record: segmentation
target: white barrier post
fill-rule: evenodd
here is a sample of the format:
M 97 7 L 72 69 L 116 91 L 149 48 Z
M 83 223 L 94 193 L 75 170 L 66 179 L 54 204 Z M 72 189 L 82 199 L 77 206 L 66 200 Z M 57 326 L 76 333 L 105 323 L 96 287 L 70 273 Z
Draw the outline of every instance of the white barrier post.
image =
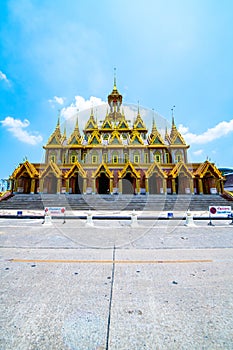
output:
M 89 211 L 87 215 L 87 218 L 86 225 L 90 226 L 94 226 L 92 218 L 92 213 Z
M 138 226 L 137 215 L 135 212 L 135 211 L 134 209 L 131 215 L 131 227 L 137 227 Z
M 186 214 L 186 219 L 185 226 L 197 226 L 194 224 L 193 217 L 193 216 L 190 210 L 188 209 L 187 213 Z
M 45 210 L 44 219 L 45 220 L 41 223 L 47 225 L 52 225 L 52 221 L 51 216 L 48 210 Z

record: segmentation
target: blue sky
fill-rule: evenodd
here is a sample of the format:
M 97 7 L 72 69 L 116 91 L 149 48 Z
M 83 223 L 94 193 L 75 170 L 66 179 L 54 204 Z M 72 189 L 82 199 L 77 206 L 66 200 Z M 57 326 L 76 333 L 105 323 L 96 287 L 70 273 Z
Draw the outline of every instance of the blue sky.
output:
M 153 109 L 166 119 L 171 121 L 171 107 L 175 105 L 174 113 L 176 125 L 180 128 L 186 141 L 190 144 L 189 157 L 190 162 L 202 162 L 208 158 L 220 167 L 233 165 L 233 2 L 229 0 L 220 1 L 214 0 L 173 0 L 142 0 L 120 0 L 116 2 L 87 0 L 9 0 L 0 2 L 0 147 L 1 153 L 0 178 L 8 177 L 17 165 L 27 157 L 29 161 L 40 163 L 43 159 L 43 147 L 56 126 L 58 110 L 62 110 L 62 123 L 67 119 L 69 112 L 77 108 L 81 111 L 92 103 L 104 102 L 112 89 L 114 66 L 117 70 L 117 87 L 122 94 L 126 103 L 140 104 L 140 108 Z M 81 112 L 79 119 L 81 127 L 86 123 Z M 98 118 L 102 118 L 98 110 Z

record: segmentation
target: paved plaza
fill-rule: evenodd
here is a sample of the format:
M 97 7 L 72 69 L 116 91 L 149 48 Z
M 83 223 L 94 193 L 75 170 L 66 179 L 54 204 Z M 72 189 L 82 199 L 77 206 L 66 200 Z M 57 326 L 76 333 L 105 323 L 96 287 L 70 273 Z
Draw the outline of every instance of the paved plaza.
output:
M 233 228 L 229 220 L 213 221 L 215 226 L 208 225 L 208 220 L 195 220 L 194 225 L 186 227 L 184 220 L 140 220 L 132 225 L 130 220 L 95 220 L 89 225 L 84 219 L 54 220 L 50 223 L 42 224 L 42 219 L 0 219 L 0 276 L 1 280 L 0 331 L 0 350 L 103 350 L 218 349 L 233 349 Z

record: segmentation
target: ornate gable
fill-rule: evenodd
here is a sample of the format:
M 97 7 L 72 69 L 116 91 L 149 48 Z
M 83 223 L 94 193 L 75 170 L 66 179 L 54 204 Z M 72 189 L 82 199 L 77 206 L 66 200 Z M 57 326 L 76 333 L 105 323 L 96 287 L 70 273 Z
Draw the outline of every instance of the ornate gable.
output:
M 49 162 L 49 163 L 41 174 L 40 176 L 41 178 L 46 177 L 49 173 L 53 173 L 57 178 L 60 178 L 62 176 L 62 172 L 57 165 L 57 164 L 52 161 Z
M 140 145 L 138 144 L 144 145 L 143 139 L 142 138 L 139 133 L 139 132 L 134 130 L 131 136 L 130 143 L 131 144 Z
M 98 129 L 98 126 L 96 120 L 94 118 L 93 107 L 91 110 L 91 114 L 87 122 L 85 127 L 84 132 L 91 131 Z
M 92 178 L 96 178 L 96 177 L 100 176 L 101 173 L 105 173 L 108 178 L 112 178 L 113 180 L 114 174 L 113 176 L 113 172 L 111 172 L 106 164 L 107 163 L 102 162 L 94 173 L 92 174 Z
M 125 118 L 124 114 L 122 114 L 122 117 L 120 121 L 119 122 L 118 126 L 117 126 L 120 131 L 129 131 L 129 126 L 127 120 Z
M 29 176 L 30 178 L 34 178 L 39 176 L 39 174 L 37 170 L 33 164 L 31 164 L 28 160 L 26 161 L 18 167 L 16 168 L 11 177 L 11 178 L 15 179 L 20 177 L 22 174 L 26 172 Z
M 146 178 L 149 178 L 153 173 L 157 173 L 163 178 L 167 178 L 167 175 L 162 169 L 158 163 L 154 162 L 148 169 L 145 173 Z
M 140 115 L 139 108 L 138 106 L 138 113 L 135 121 L 133 125 L 133 129 L 137 129 L 139 131 L 147 132 L 147 129 L 145 125 L 143 120 L 142 119 Z
M 186 142 L 185 141 L 177 129 L 174 122 L 174 117 L 172 120 L 172 127 L 170 135 L 171 144 L 180 145 L 186 145 Z
M 151 145 L 164 145 L 164 140 L 162 138 L 161 134 L 159 133 L 155 124 L 155 123 L 154 119 L 153 122 L 152 131 L 148 138 L 148 144 Z
M 81 144 L 82 139 L 80 133 L 78 124 L 78 120 L 77 118 L 75 128 L 71 135 L 70 136 L 68 140 L 68 145 L 77 145 Z
M 88 177 L 87 176 L 86 170 L 85 172 L 82 166 L 79 162 L 75 162 L 71 168 L 65 173 L 64 178 L 67 179 L 71 177 L 77 172 L 84 178 Z
M 169 174 L 172 178 L 176 178 L 181 172 L 183 172 L 189 177 L 193 178 L 195 177 L 192 173 L 188 168 L 186 164 L 182 162 L 180 162 L 176 164 Z
M 124 167 L 121 171 L 118 171 L 118 174 L 119 178 L 124 178 L 127 173 L 131 173 L 134 177 L 140 179 L 140 174 L 135 168 L 131 162 L 127 162 Z
M 208 171 L 216 177 L 220 179 L 224 179 L 224 176 L 223 178 L 222 174 L 215 165 L 211 163 L 207 160 L 204 163 L 200 164 L 198 168 L 197 169 L 194 174 L 196 176 L 200 176 L 198 177 L 203 178 Z
M 110 138 L 109 143 L 110 144 L 122 144 L 122 141 L 120 137 L 120 133 L 116 130 L 114 130 Z
M 105 132 L 106 130 L 109 131 L 113 129 L 112 123 L 109 117 L 107 115 L 105 119 L 103 122 L 101 129 L 103 129 Z
M 58 117 L 57 125 L 55 131 L 53 132 L 49 138 L 46 146 L 50 146 L 50 145 L 52 146 L 61 145 L 62 137 L 60 129 L 60 118 Z
M 88 140 L 88 144 L 91 145 L 89 144 L 93 145 L 97 145 L 101 144 L 101 140 L 99 132 L 96 130 L 94 131 L 93 131 Z

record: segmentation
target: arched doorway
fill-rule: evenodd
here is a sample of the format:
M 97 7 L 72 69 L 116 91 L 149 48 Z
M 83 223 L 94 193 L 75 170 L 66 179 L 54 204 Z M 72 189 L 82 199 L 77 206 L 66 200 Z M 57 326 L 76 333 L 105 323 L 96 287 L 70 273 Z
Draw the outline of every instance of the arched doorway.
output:
M 27 177 L 23 177 L 23 186 L 24 188 L 23 193 L 29 194 L 31 189 L 31 178 Z
M 158 194 L 162 193 L 163 187 L 163 182 L 162 178 L 158 176 L 157 177 L 155 173 L 148 179 L 149 187 L 149 194 Z
M 189 194 L 190 192 L 190 179 L 189 177 L 182 173 L 180 173 L 178 177 L 177 175 L 175 182 L 176 180 L 176 193 L 179 194 Z
M 96 187 L 99 194 L 109 194 L 110 192 L 110 180 L 106 175 L 106 174 L 102 172 L 98 178 L 97 176 L 96 183 Z
M 74 175 L 76 176 L 71 177 L 70 182 L 71 193 L 75 194 L 79 194 L 83 193 L 83 180 L 82 176 L 78 173 L 76 174 Z
M 57 192 L 57 179 L 55 175 L 54 174 L 50 174 L 45 178 L 44 183 L 44 193 L 52 194 L 56 194 Z
M 207 174 L 204 178 L 203 176 L 203 193 L 206 194 L 210 194 L 215 193 L 217 192 L 216 187 L 216 179 L 211 174 Z
M 122 193 L 125 194 L 135 194 L 136 180 L 131 173 L 128 172 L 122 179 Z

